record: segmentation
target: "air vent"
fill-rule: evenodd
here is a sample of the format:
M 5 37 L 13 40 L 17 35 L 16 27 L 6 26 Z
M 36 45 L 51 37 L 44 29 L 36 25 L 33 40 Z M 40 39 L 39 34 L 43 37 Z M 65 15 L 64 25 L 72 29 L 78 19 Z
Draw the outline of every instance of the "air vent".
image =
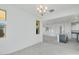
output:
M 50 12 L 54 12 L 56 10 L 52 9 L 50 10 L 48 11 Z

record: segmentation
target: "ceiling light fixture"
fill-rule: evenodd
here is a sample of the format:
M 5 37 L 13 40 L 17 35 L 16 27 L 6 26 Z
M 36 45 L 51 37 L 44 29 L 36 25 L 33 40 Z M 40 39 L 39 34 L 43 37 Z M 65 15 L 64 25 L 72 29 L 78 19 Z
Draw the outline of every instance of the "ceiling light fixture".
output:
M 46 7 L 48 6 L 43 5 L 39 5 L 39 7 L 37 7 L 37 12 L 42 16 L 47 13 L 48 8 Z

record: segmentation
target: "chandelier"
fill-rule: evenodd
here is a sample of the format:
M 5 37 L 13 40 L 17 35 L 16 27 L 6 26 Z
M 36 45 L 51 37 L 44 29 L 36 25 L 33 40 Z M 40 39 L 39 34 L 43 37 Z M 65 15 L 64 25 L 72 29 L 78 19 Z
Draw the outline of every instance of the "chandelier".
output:
M 39 7 L 37 7 L 37 12 L 42 16 L 46 14 L 47 12 L 47 8 L 48 10 L 47 6 L 43 5 L 39 5 Z

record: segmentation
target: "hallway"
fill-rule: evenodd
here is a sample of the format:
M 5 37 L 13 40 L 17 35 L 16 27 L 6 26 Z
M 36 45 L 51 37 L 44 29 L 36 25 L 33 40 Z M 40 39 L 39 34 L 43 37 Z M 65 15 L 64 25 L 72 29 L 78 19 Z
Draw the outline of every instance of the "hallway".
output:
M 21 50 L 10 54 L 13 55 L 72 55 L 79 54 L 79 43 L 78 43 L 74 40 L 70 41 L 67 43 L 59 43 L 57 42 L 55 37 L 44 36 L 44 38 L 45 38 L 43 42 L 40 43 L 27 48 Z M 48 40 L 48 38 L 49 38 L 49 39 Z

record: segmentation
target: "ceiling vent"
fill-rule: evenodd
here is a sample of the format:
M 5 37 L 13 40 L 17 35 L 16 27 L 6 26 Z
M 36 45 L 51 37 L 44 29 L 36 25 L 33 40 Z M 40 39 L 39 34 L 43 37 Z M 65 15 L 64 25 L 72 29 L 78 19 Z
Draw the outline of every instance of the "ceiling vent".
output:
M 52 9 L 50 10 L 48 11 L 50 12 L 54 12 L 56 10 Z

